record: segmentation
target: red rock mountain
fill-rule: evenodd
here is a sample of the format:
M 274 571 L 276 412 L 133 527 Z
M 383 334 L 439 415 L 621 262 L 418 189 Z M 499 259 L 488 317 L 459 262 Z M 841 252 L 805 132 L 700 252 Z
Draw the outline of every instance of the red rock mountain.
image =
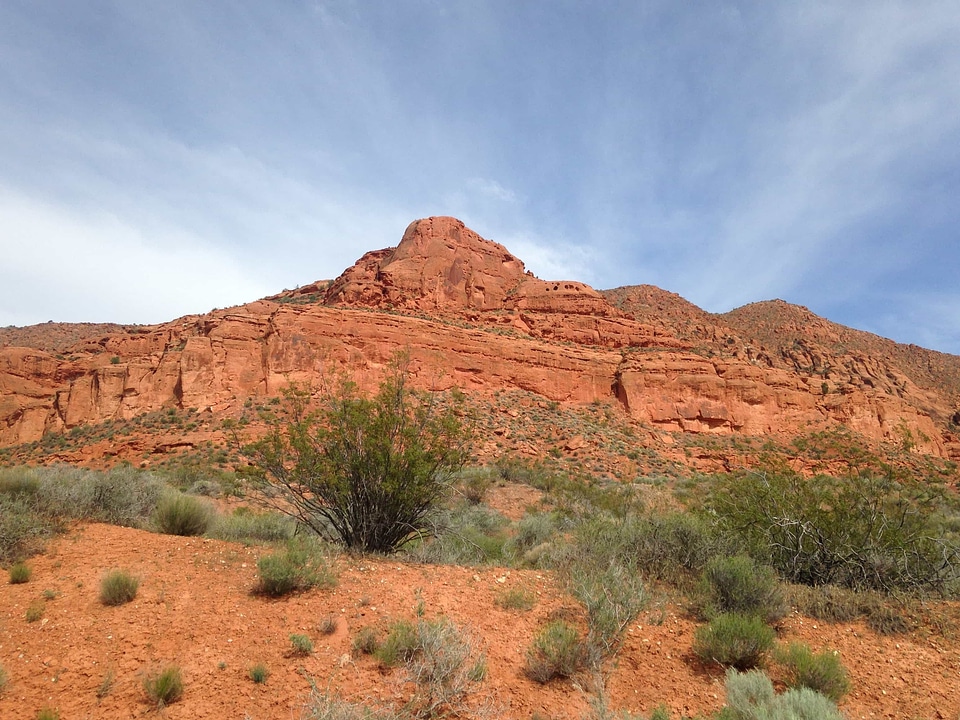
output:
M 397 350 L 408 350 L 415 382 L 424 387 L 491 394 L 498 390 L 522 390 L 562 404 L 616 399 L 627 419 L 661 433 L 786 434 L 843 424 L 877 441 L 910 435 L 917 451 L 960 460 L 957 426 L 960 421 L 960 358 L 897 343 L 819 319 L 807 310 L 778 301 L 753 304 L 723 315 L 708 314 L 678 296 L 646 285 L 599 292 L 578 281 L 540 281 L 501 245 L 480 237 L 454 218 L 436 217 L 412 222 L 397 247 L 367 253 L 332 283 L 320 282 L 245 305 L 182 318 L 157 326 L 44 325 L 0 331 L 0 447 L 32 442 L 48 434 L 173 407 L 230 416 L 252 398 L 274 397 L 291 381 L 316 381 L 324 371 L 344 369 L 372 388 Z

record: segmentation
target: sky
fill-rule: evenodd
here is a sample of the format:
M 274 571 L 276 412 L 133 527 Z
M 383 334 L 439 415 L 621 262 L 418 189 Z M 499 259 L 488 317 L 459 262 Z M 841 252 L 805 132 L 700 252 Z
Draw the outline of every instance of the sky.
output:
M 832 321 L 945 352 L 960 354 L 960 4 L 955 0 L 726 2 L 722 0 L 204 0 L 3 0 L 0 11 L 0 327 L 52 321 L 154 323 L 246 302 L 341 273 L 366 251 L 396 245 L 411 220 L 434 215 L 455 215 L 484 237 L 501 242 L 540 278 L 581 280 L 599 289 L 653 283 L 715 313 L 774 297 L 802 305 Z

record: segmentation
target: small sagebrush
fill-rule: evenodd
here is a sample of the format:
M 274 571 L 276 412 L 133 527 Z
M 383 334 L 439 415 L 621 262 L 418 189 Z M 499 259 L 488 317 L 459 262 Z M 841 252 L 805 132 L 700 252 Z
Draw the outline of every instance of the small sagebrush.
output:
M 0 694 L 2 694 L 6 687 L 9 681 L 9 677 L 5 669 L 0 665 Z
M 708 620 L 724 613 L 734 612 L 744 615 L 756 615 L 770 624 L 783 618 L 788 609 L 779 580 L 771 568 L 758 565 L 750 557 L 744 556 L 729 557 L 718 557 L 711 560 L 705 566 L 696 590 L 696 595 L 701 616 Z
M 789 688 L 798 688 L 805 687 L 815 691 L 838 703 L 850 690 L 850 683 L 848 675 L 842 664 L 838 654 L 828 651 L 813 653 L 807 645 L 795 642 L 784 648 L 779 648 L 774 655 L 776 660 L 783 668 L 785 675 L 785 681 Z
M 418 649 L 419 643 L 417 626 L 407 620 L 399 620 L 391 625 L 387 636 L 374 652 L 383 667 L 393 667 L 411 659 Z
M 695 633 L 693 650 L 696 656 L 706 663 L 715 663 L 740 670 L 746 670 L 756 667 L 762 663 L 767 652 L 773 647 L 775 632 L 758 617 L 741 615 L 736 613 L 726 613 L 716 617 L 708 624 L 697 629 Z
M 12 565 L 9 570 L 9 580 L 10 584 L 20 584 L 27 583 L 30 579 L 32 575 L 32 569 L 25 563 L 19 562 Z
M 581 669 L 584 663 L 584 649 L 577 629 L 568 622 L 559 619 L 550 622 L 536 636 L 527 652 L 525 671 L 528 677 L 537 682 L 544 684 L 555 678 L 565 678 L 573 676 Z
M 285 549 L 262 557 L 258 561 L 259 580 L 256 589 L 257 593 L 273 597 L 280 597 L 298 591 L 315 587 L 330 588 L 336 586 L 337 580 L 326 559 L 319 549 L 302 543 L 295 543 L 291 541 Z
M 379 646 L 379 642 L 375 630 L 370 627 L 363 627 L 355 637 L 352 643 L 353 650 L 358 653 L 368 655 L 372 655 L 376 653 Z
M 60 720 L 60 715 L 59 710 L 52 708 L 43 708 L 38 711 L 35 717 L 36 720 Z
M 31 623 L 39 620 L 43 617 L 45 610 L 45 602 L 42 600 L 36 600 L 29 605 L 25 613 L 25 617 L 26 621 Z
M 843 717 L 830 699 L 808 688 L 792 689 L 780 695 L 775 694 L 772 682 L 762 671 L 756 670 L 744 673 L 731 669 L 727 673 L 725 683 L 727 705 L 718 717 L 724 720 L 777 720 L 781 719 L 798 720 L 843 720 Z
M 143 681 L 143 688 L 148 699 L 160 709 L 181 699 L 184 691 L 184 684 L 181 669 L 175 665 L 171 665 L 146 675 Z
M 269 677 L 270 672 L 264 663 L 258 663 L 250 668 L 248 672 L 249 678 L 256 684 L 262 684 L 266 682 Z
M 309 655 L 313 652 L 313 644 L 309 636 L 302 634 L 291 634 L 289 637 L 291 644 L 291 651 L 293 655 L 301 657 Z
M 514 588 L 500 593 L 494 601 L 499 607 L 510 610 L 530 611 L 536 603 L 536 595 L 530 591 L 520 588 Z
M 332 635 L 335 633 L 338 627 L 338 622 L 337 618 L 331 615 L 328 615 L 320 620 L 318 624 L 317 629 L 320 634 L 325 636 Z
M 101 581 L 99 598 L 102 604 L 109 606 L 118 606 L 132 601 L 136 597 L 139 586 L 139 579 L 124 570 L 116 569 L 107 573 Z
M 207 532 L 213 522 L 215 513 L 210 505 L 196 497 L 182 494 L 171 494 L 162 498 L 158 504 L 154 516 L 154 521 L 160 531 L 166 534 L 181 536 L 199 536 Z

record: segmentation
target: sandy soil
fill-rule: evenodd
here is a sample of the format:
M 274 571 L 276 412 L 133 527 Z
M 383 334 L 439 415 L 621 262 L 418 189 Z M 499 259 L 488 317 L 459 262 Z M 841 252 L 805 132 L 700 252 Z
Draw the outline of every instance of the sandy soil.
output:
M 425 566 L 342 556 L 339 586 L 272 601 L 250 593 L 256 582 L 256 560 L 265 549 L 211 540 L 178 538 L 111 526 L 82 524 L 50 544 L 47 553 L 30 560 L 34 575 L 27 585 L 0 584 L 0 663 L 11 678 L 0 698 L 0 719 L 33 719 L 41 707 L 58 708 L 63 719 L 144 717 L 157 714 L 142 692 L 142 677 L 154 667 L 179 663 L 186 679 L 183 699 L 161 711 L 165 718 L 298 718 L 313 681 L 350 699 L 399 703 L 410 695 L 401 671 L 382 672 L 372 658 L 351 655 L 351 641 L 362 626 L 384 629 L 393 619 L 413 618 L 419 589 L 429 617 L 444 614 L 468 629 L 487 654 L 489 673 L 476 699 L 495 708 L 492 716 L 510 718 L 579 718 L 587 708 L 585 695 L 568 681 L 539 686 L 522 675 L 525 652 L 538 627 L 557 611 L 581 617 L 575 602 L 561 594 L 548 572 Z M 838 650 L 853 679 L 853 691 L 841 707 L 849 718 L 959 718 L 960 714 L 960 641 L 938 635 L 881 637 L 860 625 L 826 625 L 793 615 L 785 621 L 780 637 Z M 722 672 L 696 663 L 690 652 L 695 622 L 671 605 L 654 605 L 630 628 L 624 648 L 610 668 L 609 689 L 613 707 L 647 713 L 662 701 L 678 715 L 713 711 L 723 704 Z M 99 580 L 106 571 L 120 567 L 141 577 L 140 593 L 131 604 L 107 608 L 98 601 Z M 519 586 L 537 593 L 537 605 L 529 612 L 507 611 L 494 604 L 499 592 Z M 316 652 L 304 658 L 290 656 L 290 633 L 310 634 Z M 247 673 L 255 663 L 265 663 L 271 674 L 265 684 L 253 684 Z M 46 595 L 56 595 L 45 603 L 42 619 L 27 623 L 26 609 Z M 317 623 L 329 615 L 339 620 L 335 634 L 320 635 Z

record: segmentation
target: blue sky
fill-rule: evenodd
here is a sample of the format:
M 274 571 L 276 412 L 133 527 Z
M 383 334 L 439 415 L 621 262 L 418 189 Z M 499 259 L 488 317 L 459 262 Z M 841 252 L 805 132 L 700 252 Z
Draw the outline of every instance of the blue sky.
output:
M 839 323 L 960 355 L 960 5 L 955 2 L 803 2 L 482 0 L 228 0 L 3 1 L 0 11 L 0 326 L 56 321 L 158 322 L 247 301 L 338 274 L 366 251 L 396 244 L 411 219 L 438 214 L 458 216 L 483 236 L 502 242 L 543 279 L 580 279 L 601 289 L 646 282 L 680 294 L 708 311 L 721 312 L 755 301 L 782 297 Z

